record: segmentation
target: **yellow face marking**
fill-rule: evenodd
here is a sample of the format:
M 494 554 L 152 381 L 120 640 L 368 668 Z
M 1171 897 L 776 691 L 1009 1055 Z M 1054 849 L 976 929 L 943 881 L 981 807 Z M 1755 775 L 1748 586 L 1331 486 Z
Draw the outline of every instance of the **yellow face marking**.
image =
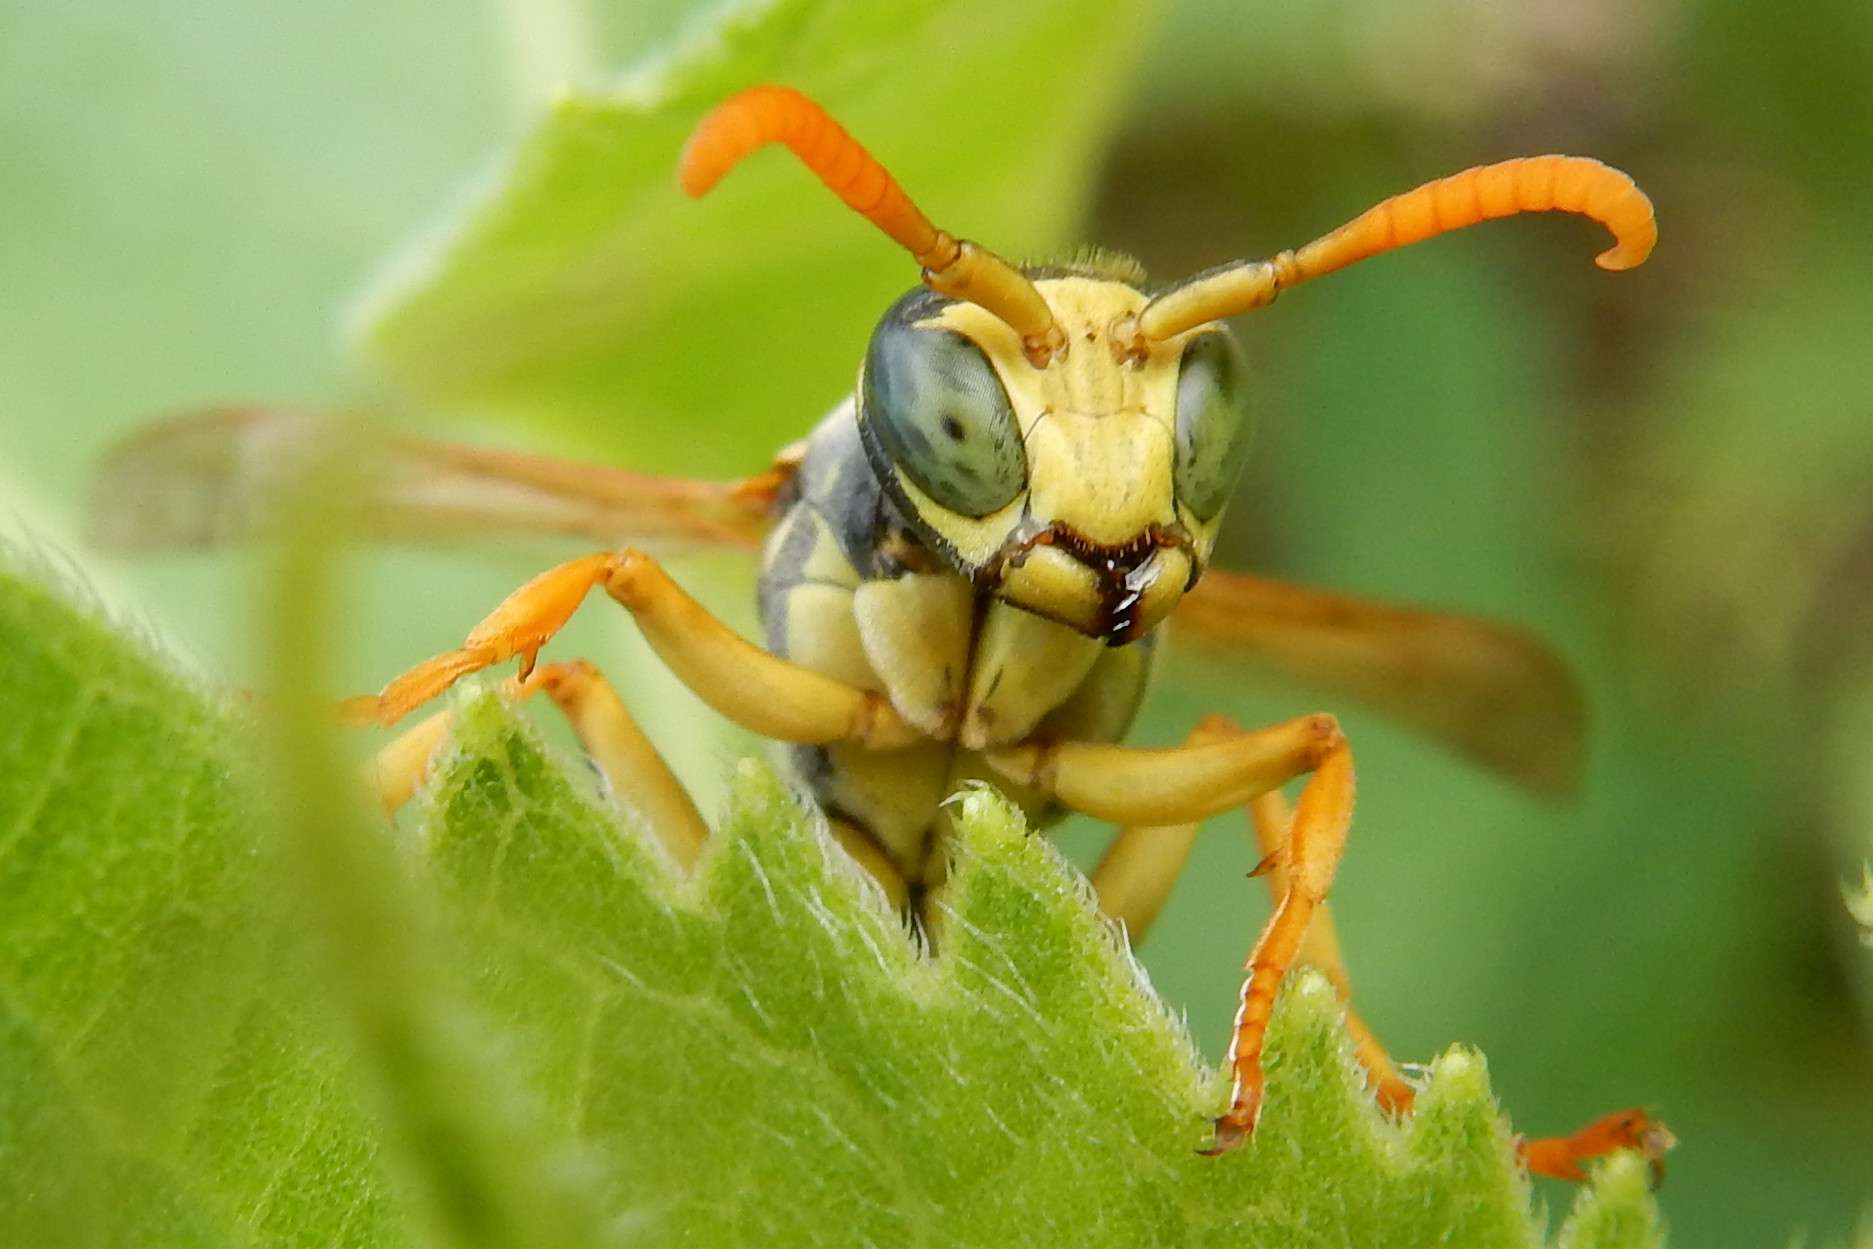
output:
M 1174 443 L 1171 429 L 1154 414 L 1132 408 L 1101 415 L 1056 410 L 1040 415 L 1026 431 L 1025 445 L 1030 467 L 1029 512 L 1039 524 L 1063 522 L 1092 542 L 1118 547 L 1135 540 L 1155 525 L 1168 527 L 1176 522 L 1172 476 Z
M 1115 359 L 1111 334 L 1114 325 L 1144 308 L 1145 296 L 1124 282 L 1086 277 L 1044 279 L 1036 284 L 1067 336 L 1068 350 L 1042 370 L 1026 363 L 1018 337 L 1006 324 L 972 303 L 953 303 L 924 324 L 953 329 L 976 342 L 994 365 L 1006 389 L 1024 436 L 1043 413 L 1057 412 L 1095 417 L 1129 413 L 1153 415 L 1169 430 L 1174 422 L 1178 364 L 1186 334 L 1158 346 L 1137 366 Z
M 990 566 L 1017 532 L 1061 527 L 1089 546 L 1136 549 L 1169 530 L 1189 535 L 1189 551 L 1162 550 L 1152 558 L 1156 580 L 1143 576 L 1135 628 L 1146 629 L 1169 612 L 1183 592 L 1193 564 L 1206 561 L 1216 533 L 1216 518 L 1201 523 L 1177 502 L 1174 482 L 1176 405 L 1182 348 L 1208 325 L 1153 345 L 1142 357 L 1119 350 L 1113 332 L 1144 308 L 1146 296 L 1123 281 L 1070 275 L 1036 282 L 1066 334 L 1067 350 L 1044 369 L 1028 363 L 1018 335 L 998 318 L 972 303 L 954 303 L 920 324 L 953 331 L 977 343 L 1003 383 L 1026 451 L 1027 488 L 1007 506 L 983 518 L 966 518 L 937 505 L 907 480 L 900 484 L 923 520 L 941 533 L 972 566 Z M 1045 616 L 1095 631 L 1111 609 L 1112 594 L 1094 571 L 1062 549 L 1036 546 L 1000 573 L 1003 597 Z
M 974 304 L 955 303 L 924 324 L 953 329 L 981 345 L 1006 389 L 1026 448 L 1029 468 L 1029 512 L 1039 524 L 1064 523 L 1094 542 L 1118 546 L 1141 537 L 1150 525 L 1185 524 L 1174 498 L 1173 467 L 1177 387 L 1183 345 L 1197 330 L 1156 345 L 1139 364 L 1117 357 L 1112 337 L 1113 327 L 1142 310 L 1147 297 L 1122 281 L 1066 276 L 1036 283 L 1067 335 L 1068 351 L 1043 370 L 1030 366 L 1020 352 L 1020 339 L 1007 325 Z

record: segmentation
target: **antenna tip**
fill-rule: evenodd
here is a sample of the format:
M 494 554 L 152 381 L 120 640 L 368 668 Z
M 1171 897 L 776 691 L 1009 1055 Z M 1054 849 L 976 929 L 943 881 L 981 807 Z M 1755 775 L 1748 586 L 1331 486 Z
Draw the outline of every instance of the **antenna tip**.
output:
M 692 198 L 699 198 L 708 193 L 720 179 L 725 169 L 709 168 L 699 154 L 697 139 L 701 134 L 700 129 L 685 146 L 679 158 L 676 173 L 677 184 L 686 195 Z
M 767 142 L 786 139 L 791 124 L 801 110 L 817 111 L 817 106 L 793 89 L 764 83 L 742 90 L 715 106 L 696 125 L 678 158 L 677 184 L 692 199 L 707 194 L 741 159 Z
M 1617 272 L 1635 268 L 1644 263 L 1651 253 L 1656 242 L 1656 231 L 1652 230 L 1638 237 L 1622 238 L 1612 247 L 1597 255 L 1594 259 L 1596 266 L 1604 270 Z

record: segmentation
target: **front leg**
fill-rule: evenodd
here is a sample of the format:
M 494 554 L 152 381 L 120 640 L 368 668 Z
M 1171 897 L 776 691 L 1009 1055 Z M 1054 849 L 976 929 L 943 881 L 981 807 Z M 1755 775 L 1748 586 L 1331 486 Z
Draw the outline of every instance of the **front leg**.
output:
M 1204 819 L 1242 805 L 1300 775 L 1317 770 L 1323 761 L 1346 746 L 1337 722 L 1331 715 L 1312 715 L 1264 729 L 1231 735 L 1206 733 L 1184 746 L 1152 749 L 1100 743 L 1033 741 L 984 754 L 990 766 L 1014 781 L 1044 791 L 1075 811 L 1124 825 L 1169 825 Z
M 1215 1122 L 1215 1141 L 1207 1154 L 1235 1149 L 1252 1132 L 1259 1117 L 1263 1093 L 1262 1046 L 1277 990 L 1303 943 L 1314 914 L 1324 900 L 1343 851 L 1353 804 L 1354 777 L 1351 751 L 1332 716 L 1318 715 L 1216 741 L 1155 750 L 1086 743 L 1030 744 L 987 755 L 990 764 L 1017 781 L 1043 789 L 1078 811 L 1127 824 L 1168 825 L 1201 819 L 1246 802 L 1300 774 L 1312 773 L 1302 792 L 1280 861 L 1287 878 L 1280 900 L 1249 956 L 1229 1053 L 1233 1082 L 1231 1108 Z
M 1257 775 L 1265 780 L 1299 729 L 1317 735 L 1321 754 L 1293 815 L 1273 782 L 1247 802 L 1263 858 L 1253 874 L 1265 877 L 1277 907 L 1250 955 L 1229 1051 L 1234 1085 L 1231 1109 L 1217 1121 L 1211 1155 L 1235 1148 L 1253 1131 L 1262 1098 L 1261 1046 L 1277 989 L 1289 966 L 1315 966 L 1327 976 L 1346 1007 L 1346 1025 L 1376 1099 L 1389 1113 L 1409 1113 L 1416 1094 L 1351 1004 L 1349 979 L 1325 899 L 1344 846 L 1352 808 L 1353 772 L 1350 750 L 1336 732 L 1321 732 L 1317 716 L 1248 734 L 1218 715 L 1200 721 L 1182 747 L 1163 751 L 1083 744 L 1022 747 L 990 757 L 1004 772 L 1029 785 L 1048 779 L 1096 805 L 1096 815 L 1131 810 L 1135 825 L 1122 830 L 1093 876 L 1102 906 L 1137 941 L 1167 895 L 1196 831 L 1191 812 L 1222 804 L 1205 802 L 1202 785 L 1241 786 Z M 1624 1148 L 1639 1151 L 1661 1175 L 1663 1154 L 1674 1144 L 1670 1131 L 1638 1109 L 1606 1115 L 1572 1136 L 1518 1141 L 1518 1150 L 1533 1173 L 1579 1181 L 1584 1161 Z M 1156 801 L 1175 816 L 1136 808 Z
M 1168 826 L 1126 826 L 1117 833 L 1090 878 L 1103 913 L 1123 926 L 1134 947 L 1143 940 L 1182 871 L 1199 829 L 1195 822 Z M 1294 959 L 1294 966 L 1316 968 L 1328 977 L 1345 1007 L 1345 1024 L 1379 1105 L 1390 1113 L 1408 1111 L 1414 1093 L 1351 1003 L 1351 988 L 1327 902 L 1320 903 Z M 1249 800 L 1248 809 L 1261 856 L 1257 873 L 1267 882 L 1274 905 L 1279 905 L 1288 887 L 1288 872 L 1282 857 L 1292 819 L 1288 804 L 1278 789 Z M 1215 743 L 1243 734 L 1243 730 L 1223 715 L 1205 716 L 1185 739 L 1185 746 Z
M 1102 914 L 1122 927 L 1130 944 L 1135 948 L 1145 939 L 1184 869 L 1199 831 L 1199 821 L 1185 821 L 1167 825 L 1129 824 L 1119 828 L 1089 878 Z M 1223 740 L 1229 731 L 1219 728 L 1220 717 L 1207 717 L 1188 733 L 1182 745 L 1187 748 Z
M 680 588 L 649 555 L 629 548 L 617 552 L 591 555 L 558 566 L 516 590 L 470 633 L 462 646 L 426 661 L 393 680 L 378 696 L 350 700 L 343 709 L 352 720 L 389 725 L 443 692 L 459 678 L 518 656 L 523 679 L 530 673 L 538 653 L 596 585 L 631 612 L 648 642 L 678 678 L 709 705 L 734 722 L 762 736 L 803 745 L 850 741 L 883 750 L 910 745 L 922 735 L 898 715 L 884 694 L 854 686 L 772 655 L 741 637 Z
M 1353 1005 L 1351 983 L 1327 901 L 1318 906 L 1295 958 L 1298 965 L 1319 970 L 1331 983 L 1344 1008 L 1345 1027 L 1353 1043 L 1356 1060 L 1367 1075 L 1369 1086 L 1379 1106 L 1389 1113 L 1405 1113 L 1412 1107 L 1416 1093 L 1404 1079 L 1388 1053 Z M 1279 790 L 1254 798 L 1247 810 L 1262 857 L 1255 873 L 1264 876 L 1274 905 L 1279 905 L 1289 886 L 1285 852 L 1294 818 L 1288 804 Z
M 1231 1107 L 1215 1123 L 1215 1140 L 1206 1154 L 1219 1154 L 1237 1147 L 1256 1128 L 1263 1097 L 1262 1047 L 1279 985 L 1302 947 L 1315 913 L 1323 904 L 1344 850 L 1355 796 L 1352 754 L 1342 737 L 1323 758 L 1300 793 L 1285 846 L 1263 863 L 1279 862 L 1288 876 L 1274 911 L 1248 957 L 1228 1058 L 1233 1080 Z

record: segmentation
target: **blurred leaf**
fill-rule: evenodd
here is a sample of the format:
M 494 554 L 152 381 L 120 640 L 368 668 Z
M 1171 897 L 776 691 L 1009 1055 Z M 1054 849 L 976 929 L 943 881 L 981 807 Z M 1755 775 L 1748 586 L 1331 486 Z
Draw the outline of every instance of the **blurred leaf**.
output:
M 478 1249 L 587 1249 L 620 1243 L 603 1210 L 597 1184 L 600 1169 L 563 1126 L 547 1123 L 517 1076 L 507 1036 L 467 1000 L 459 945 L 443 943 L 439 918 L 417 862 L 399 863 L 380 811 L 367 820 L 360 776 L 341 761 L 329 704 L 318 692 L 329 687 L 327 661 L 344 615 L 335 571 L 342 520 L 331 502 L 356 490 L 356 439 L 339 436 L 321 446 L 281 503 L 283 538 L 274 551 L 267 629 L 271 677 L 266 706 L 270 804 L 266 812 L 317 971 L 344 1030 L 382 1127 L 381 1137 L 418 1243 Z
M 1673 700 L 1737 723 L 1737 695 L 1751 703 L 1749 716 L 1801 714 L 1821 679 L 1848 672 L 1867 655 L 1865 622 L 1873 599 L 1862 571 L 1873 539 L 1866 484 L 1873 472 L 1873 445 L 1866 436 L 1866 396 L 1873 391 L 1873 364 L 1860 349 L 1859 317 L 1873 270 L 1873 252 L 1840 246 L 1828 229 L 1825 242 L 1804 256 L 1749 257 L 1727 278 L 1748 286 L 1748 298 L 1713 299 L 1696 310 L 1691 329 L 1619 417 L 1632 428 L 1631 446 L 1605 484 L 1604 539 L 1625 567 L 1634 591 L 1641 640 L 1654 667 L 1679 681 Z
M 449 189 L 505 128 L 506 85 L 488 23 L 471 4 L 445 14 L 427 0 L 376 0 L 370 4 L 254 5 L 238 0 L 167 0 L 157 4 L 8 4 L 0 8 L 0 275 L 0 457 L 43 502 L 53 522 L 68 512 L 87 463 L 109 436 L 168 408 L 244 395 L 327 401 L 344 379 L 333 345 L 333 311 L 369 266 Z M 94 367 L 104 349 L 111 367 Z
M 1839 83 L 1863 80 L 1873 57 L 1873 25 L 1861 0 L 1819 0 L 1781 15 L 1758 6 L 1699 0 L 1684 7 L 1689 27 L 1684 36 L 1685 83 L 1683 107 L 1697 120 L 1706 156 L 1729 147 L 1755 173 L 1773 169 L 1780 182 L 1800 185 L 1804 194 L 1857 217 L 1873 184 L 1873 112 L 1842 106 Z
M 1861 881 L 1856 885 L 1849 883 L 1843 885 L 1843 897 L 1850 913 L 1863 930 L 1861 936 L 1863 943 L 1873 947 L 1873 863 L 1863 864 Z
M 1644 1162 L 1631 1155 L 1614 1158 L 1596 1174 L 1594 1188 L 1580 1196 L 1568 1223 L 1557 1238 L 1556 1249 L 1585 1249 L 1589 1246 L 1637 1246 L 1662 1244 L 1664 1232 L 1655 1205 L 1650 1197 L 1652 1177 Z
M 372 1132 L 318 1002 L 302 995 L 303 965 L 260 867 L 243 717 L 216 704 L 38 569 L 10 560 L 0 566 L 0 860 L 0 1220 L 13 1244 L 387 1244 L 401 1241 Z
M 915 2 L 911 0 L 747 0 L 720 8 L 671 53 L 642 64 L 611 89 L 560 98 L 466 211 L 385 278 L 360 321 L 361 348 L 387 376 L 426 401 L 453 403 L 555 426 L 594 449 L 632 448 L 636 464 L 724 476 L 753 466 L 748 451 L 793 440 L 848 389 L 872 321 L 917 277 L 911 259 L 832 198 L 792 161 L 770 153 L 730 179 L 701 205 L 686 201 L 674 184 L 675 157 L 701 113 L 736 89 L 765 79 L 788 82 L 812 93 L 883 160 L 939 224 L 1016 257 L 1059 249 L 1079 212 L 1094 172 L 1093 148 L 1119 95 L 1148 6 L 1144 0 L 1089 6 L 1069 0 Z

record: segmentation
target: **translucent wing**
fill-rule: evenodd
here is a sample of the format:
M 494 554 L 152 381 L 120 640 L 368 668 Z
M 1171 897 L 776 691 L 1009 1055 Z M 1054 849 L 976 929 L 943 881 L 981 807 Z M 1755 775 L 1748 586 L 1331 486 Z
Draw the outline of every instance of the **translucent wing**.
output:
M 1329 693 L 1361 702 L 1537 792 L 1556 798 L 1576 789 L 1582 765 L 1585 713 L 1579 690 L 1567 667 L 1554 653 L 1528 634 L 1499 624 L 1386 604 L 1262 578 L 1211 570 L 1186 598 L 1174 617 L 1173 636 L 1180 642 L 1219 648 L 1293 672 Z
M 373 536 L 438 541 L 480 534 L 520 533 L 576 536 L 603 544 L 756 547 L 767 525 L 772 504 L 793 469 L 785 456 L 767 473 L 735 483 L 661 477 L 544 456 L 422 440 L 360 436 L 365 480 L 354 519 L 360 532 Z M 249 537 L 264 525 L 273 495 L 290 475 L 324 418 L 312 413 L 262 407 L 234 407 L 184 414 L 137 431 L 106 453 L 88 499 L 90 537 L 101 548 L 142 551 L 216 545 Z

